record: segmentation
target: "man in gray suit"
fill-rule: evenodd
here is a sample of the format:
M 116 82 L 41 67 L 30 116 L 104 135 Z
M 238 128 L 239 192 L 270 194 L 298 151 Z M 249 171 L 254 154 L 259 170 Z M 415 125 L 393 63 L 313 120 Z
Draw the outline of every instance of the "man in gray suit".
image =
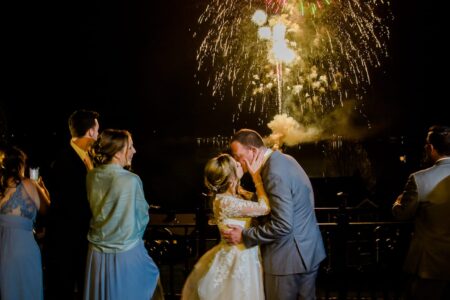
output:
M 224 236 L 230 243 L 235 244 L 243 242 L 246 247 L 260 245 L 262 255 L 264 274 L 264 280 L 266 299 L 271 300 L 282 300 L 315 299 L 315 283 L 320 263 L 326 256 L 314 209 L 314 197 L 311 183 L 306 173 L 294 158 L 279 151 L 273 151 L 265 146 L 262 137 L 256 132 L 249 129 L 242 129 L 233 136 L 230 144 L 232 153 L 236 160 L 240 162 L 246 172 L 244 160 L 251 161 L 258 157 L 264 156 L 261 172 L 263 183 L 270 201 L 271 213 L 265 221 L 258 225 L 244 230 L 240 227 L 230 225 L 230 230 L 224 232 Z
M 401 220 L 414 219 L 415 228 L 414 233 L 404 265 L 405 272 L 412 274 L 407 299 L 450 299 L 449 285 L 450 281 L 450 127 L 442 126 L 431 126 L 427 135 L 425 149 L 427 156 L 433 165 L 429 168 L 414 173 L 410 175 L 403 192 L 397 199 L 392 208 L 394 216 Z

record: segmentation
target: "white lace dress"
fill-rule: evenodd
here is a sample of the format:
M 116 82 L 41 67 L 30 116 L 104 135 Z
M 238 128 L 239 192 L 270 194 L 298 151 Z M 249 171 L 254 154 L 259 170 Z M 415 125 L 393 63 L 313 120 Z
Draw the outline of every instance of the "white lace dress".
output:
M 259 251 L 259 247 L 245 248 L 244 244 L 234 245 L 229 245 L 222 239 L 220 243 L 212 248 L 201 257 L 196 264 L 187 279 L 183 287 L 181 299 L 190 300 L 200 299 L 215 300 L 250 299 L 255 300 L 264 299 L 263 278 L 261 260 Z M 250 201 L 219 193 L 213 203 L 214 216 L 220 229 L 226 227 L 227 224 L 236 224 L 245 228 L 250 227 L 251 217 L 261 216 L 266 214 L 270 211 L 267 199 L 261 199 L 257 202 Z

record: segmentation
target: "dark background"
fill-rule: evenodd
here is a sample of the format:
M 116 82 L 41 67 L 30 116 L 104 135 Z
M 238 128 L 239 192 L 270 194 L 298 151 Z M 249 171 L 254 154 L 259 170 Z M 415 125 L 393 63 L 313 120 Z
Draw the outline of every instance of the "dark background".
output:
M 196 53 L 202 33 L 196 21 L 208 2 L 203 0 L 167 0 L 163 1 L 71 1 L 28 2 L 10 1 L 3 5 L 2 64 L 2 86 L 0 100 L 0 132 L 2 139 L 19 145 L 30 155 L 30 164 L 39 165 L 43 176 L 59 146 L 68 141 L 67 119 L 71 112 L 80 108 L 92 109 L 101 113 L 101 129 L 111 127 L 128 129 L 132 132 L 137 151 L 134 161 L 134 170 L 142 177 L 149 202 L 170 209 L 189 209 L 200 205 L 203 190 L 201 174 L 204 164 L 209 157 L 225 149 L 223 145 L 204 138 L 231 135 L 234 130 L 244 126 L 254 127 L 266 135 L 268 128 L 260 125 L 249 115 L 233 123 L 232 118 L 234 108 L 225 102 L 215 103 L 195 77 L 196 65 Z M 400 191 L 408 173 L 421 167 L 422 147 L 427 128 L 434 123 L 448 123 L 448 112 L 443 107 L 448 105 L 447 47 L 444 47 L 447 31 L 445 10 L 438 1 L 392 1 L 394 19 L 391 31 L 390 56 L 383 66 L 372 74 L 372 83 L 366 96 L 365 113 L 372 124 L 383 125 L 370 139 L 361 142 L 368 154 L 372 175 L 376 180 L 376 187 L 360 193 L 358 200 L 368 196 L 379 204 L 389 206 L 395 194 Z M 347 152 L 345 143 L 339 150 L 342 155 L 348 154 L 344 160 L 356 165 L 355 170 L 340 172 L 330 172 L 323 167 L 324 153 L 332 153 L 328 143 L 318 143 L 285 150 L 298 158 L 314 181 L 315 186 L 329 189 L 324 197 L 331 197 L 336 190 L 353 187 L 344 179 L 363 172 L 354 159 L 355 155 Z M 399 162 L 399 155 L 407 155 L 406 163 Z M 328 177 L 343 177 L 328 181 Z

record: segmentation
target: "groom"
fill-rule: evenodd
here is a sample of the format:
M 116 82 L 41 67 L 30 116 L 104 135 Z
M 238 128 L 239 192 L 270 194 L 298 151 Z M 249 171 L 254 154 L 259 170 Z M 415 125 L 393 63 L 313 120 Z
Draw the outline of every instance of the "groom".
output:
M 248 129 L 241 129 L 232 137 L 230 147 L 234 158 L 241 163 L 246 172 L 245 160 L 251 161 L 261 153 L 264 157 L 264 162 L 261 168 L 261 174 L 266 192 L 269 198 L 271 209 L 271 213 L 264 223 L 244 230 L 240 227 L 229 225 L 231 229 L 223 232 L 225 238 L 232 244 L 244 243 L 246 247 L 260 245 L 263 260 L 265 292 L 267 300 L 279 300 L 315 299 L 315 283 L 320 263 L 326 256 L 321 235 L 314 211 L 314 197 L 312 188 L 309 178 L 302 168 L 294 158 L 278 151 L 273 151 L 265 146 L 262 137 L 255 131 Z

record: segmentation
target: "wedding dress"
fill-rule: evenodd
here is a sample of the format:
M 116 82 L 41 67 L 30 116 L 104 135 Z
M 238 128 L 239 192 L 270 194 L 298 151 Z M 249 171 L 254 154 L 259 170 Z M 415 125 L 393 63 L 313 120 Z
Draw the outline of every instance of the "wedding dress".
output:
M 183 288 L 181 299 L 190 300 L 200 299 L 209 300 L 223 300 L 242 299 L 263 300 L 264 296 L 262 268 L 259 247 L 246 248 L 243 244 L 234 245 L 230 245 L 222 238 L 219 244 L 215 246 L 207 252 L 199 259 L 186 281 Z M 251 221 L 251 217 L 261 216 L 269 213 L 268 199 L 264 198 L 260 199 L 256 202 L 246 200 L 227 194 L 218 194 L 213 202 L 214 217 L 219 229 L 226 229 L 228 224 L 238 225 L 244 228 L 249 228 Z

